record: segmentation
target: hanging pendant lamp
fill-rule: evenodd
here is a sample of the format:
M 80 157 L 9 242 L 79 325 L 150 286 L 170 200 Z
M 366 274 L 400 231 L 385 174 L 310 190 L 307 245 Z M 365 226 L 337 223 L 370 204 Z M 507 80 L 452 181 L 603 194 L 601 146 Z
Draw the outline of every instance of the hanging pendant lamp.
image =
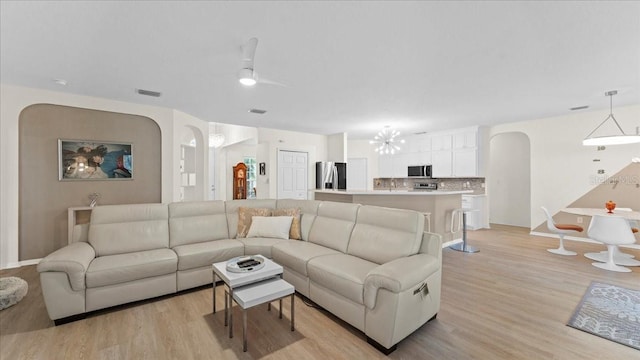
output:
M 638 143 L 640 143 L 640 134 L 631 134 L 627 135 L 622 129 L 615 118 L 612 111 L 612 96 L 618 94 L 616 90 L 605 92 L 605 96 L 610 96 L 610 113 L 605 120 L 588 135 L 583 141 L 583 146 L 592 146 L 615 145 Z M 612 119 L 620 132 L 620 135 L 592 136 L 607 120 Z

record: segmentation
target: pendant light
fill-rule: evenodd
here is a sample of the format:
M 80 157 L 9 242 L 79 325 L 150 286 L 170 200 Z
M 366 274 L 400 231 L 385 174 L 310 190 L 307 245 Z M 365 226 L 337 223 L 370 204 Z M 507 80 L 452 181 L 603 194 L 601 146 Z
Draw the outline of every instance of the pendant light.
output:
M 588 135 L 583 141 L 584 146 L 618 145 L 625 144 L 640 143 L 640 134 L 631 134 L 627 135 L 622 129 L 615 118 L 612 111 L 612 97 L 617 94 L 617 90 L 613 90 L 605 93 L 605 96 L 610 96 L 610 113 L 605 120 Z M 592 136 L 608 119 L 612 119 L 620 132 L 620 135 Z
M 404 139 L 396 140 L 396 137 L 400 135 L 400 132 L 396 130 L 392 130 L 389 126 L 385 126 L 385 128 L 378 133 L 374 138 L 374 139 L 369 141 L 370 144 L 375 144 L 376 146 L 375 151 L 380 154 L 393 154 L 401 148 L 396 143 L 403 143 L 406 141 Z

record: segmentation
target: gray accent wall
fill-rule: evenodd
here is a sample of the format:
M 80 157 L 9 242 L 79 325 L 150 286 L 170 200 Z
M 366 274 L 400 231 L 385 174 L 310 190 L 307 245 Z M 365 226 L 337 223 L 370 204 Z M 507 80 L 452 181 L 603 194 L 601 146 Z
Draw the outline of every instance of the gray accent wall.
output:
M 98 205 L 138 203 L 160 203 L 162 194 L 162 180 L 161 131 L 157 123 L 148 117 L 50 104 L 35 104 L 24 109 L 19 116 L 19 173 L 11 176 L 19 176 L 19 261 L 41 258 L 67 244 L 67 211 L 68 207 L 87 206 L 90 202 L 88 195 L 96 191 L 101 194 Z M 58 139 L 85 140 L 131 143 L 133 156 L 133 180 L 110 180 L 58 181 Z

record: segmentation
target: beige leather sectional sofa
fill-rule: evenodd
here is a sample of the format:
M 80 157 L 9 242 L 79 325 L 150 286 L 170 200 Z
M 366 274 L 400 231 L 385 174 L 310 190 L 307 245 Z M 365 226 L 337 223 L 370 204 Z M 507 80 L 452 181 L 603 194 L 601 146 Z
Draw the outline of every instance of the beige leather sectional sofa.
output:
M 424 216 L 419 212 L 353 204 L 307 200 L 235 200 L 161 204 L 146 204 L 99 206 L 93 209 L 87 240 L 73 243 L 47 256 L 38 265 L 44 298 L 49 316 L 59 324 L 95 310 L 172 293 L 208 284 L 212 281 L 211 264 L 242 255 L 262 254 L 283 265 L 283 278 L 294 285 L 297 291 L 364 333 L 370 343 L 386 353 L 394 350 L 397 343 L 435 316 L 440 306 L 442 255 L 440 235 L 424 233 Z M 263 238 L 236 238 L 239 207 L 282 209 L 299 207 L 302 240 Z

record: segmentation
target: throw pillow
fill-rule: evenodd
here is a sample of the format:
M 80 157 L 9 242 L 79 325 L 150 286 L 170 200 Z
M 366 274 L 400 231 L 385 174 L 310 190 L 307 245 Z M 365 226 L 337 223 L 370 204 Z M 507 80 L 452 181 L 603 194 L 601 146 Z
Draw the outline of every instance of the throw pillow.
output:
M 292 216 L 293 218 L 290 231 L 289 238 L 291 239 L 302 240 L 301 233 L 301 212 L 300 208 L 284 208 L 280 209 L 274 209 L 271 216 Z
M 267 208 L 260 208 L 238 207 L 238 213 L 237 238 L 245 238 L 250 228 L 253 216 L 270 216 L 273 209 Z
M 285 239 L 289 239 L 289 234 L 291 225 L 293 218 L 292 216 L 274 216 L 270 217 L 254 216 L 249 230 L 247 234 L 247 238 L 261 237 Z

